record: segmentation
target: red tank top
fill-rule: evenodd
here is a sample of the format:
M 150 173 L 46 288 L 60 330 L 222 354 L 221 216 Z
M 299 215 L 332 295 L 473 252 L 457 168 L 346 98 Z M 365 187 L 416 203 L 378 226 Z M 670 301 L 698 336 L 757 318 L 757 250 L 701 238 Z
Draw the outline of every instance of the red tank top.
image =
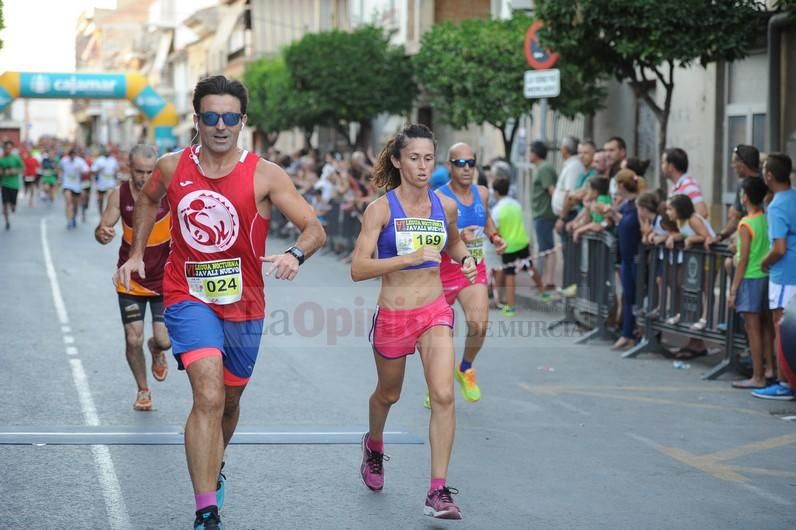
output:
M 260 257 L 265 255 L 265 243 L 270 221 L 258 214 L 254 191 L 254 175 L 259 158 L 243 150 L 238 163 L 230 173 L 223 177 L 215 179 L 206 178 L 201 174 L 193 157 L 199 152 L 192 148 L 183 150 L 167 192 L 167 197 L 171 212 L 171 252 L 165 268 L 164 284 L 165 306 L 185 301 L 198 301 L 206 303 L 220 318 L 231 321 L 241 321 L 265 318 L 264 285 Z
M 159 296 L 163 291 L 162 287 L 164 267 L 168 258 L 170 246 L 170 216 L 168 201 L 164 196 L 159 206 L 156 217 L 156 221 L 151 232 L 144 255 L 146 278 L 142 279 L 134 273 L 131 280 L 131 287 L 130 291 L 117 283 L 117 292 L 142 296 Z M 130 187 L 129 181 L 125 181 L 120 184 L 119 191 L 119 203 L 123 232 L 117 265 L 119 267 L 128 260 L 133 238 L 133 215 L 135 203 Z

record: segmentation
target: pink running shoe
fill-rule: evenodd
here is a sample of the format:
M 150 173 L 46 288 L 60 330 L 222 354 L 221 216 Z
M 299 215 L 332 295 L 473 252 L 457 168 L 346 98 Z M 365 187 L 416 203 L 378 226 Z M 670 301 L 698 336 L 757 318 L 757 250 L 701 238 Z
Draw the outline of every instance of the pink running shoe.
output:
M 439 489 L 429 493 L 426 499 L 424 509 L 424 514 L 435 518 L 444 519 L 462 519 L 462 515 L 460 509 L 453 501 L 451 495 L 459 493 L 457 489 L 446 487 Z
M 384 484 L 384 479 L 383 462 L 389 460 L 389 457 L 380 452 L 368 449 L 366 443 L 368 437 L 368 433 L 364 433 L 361 443 L 362 451 L 361 477 L 364 483 L 368 488 L 374 491 L 382 491 Z

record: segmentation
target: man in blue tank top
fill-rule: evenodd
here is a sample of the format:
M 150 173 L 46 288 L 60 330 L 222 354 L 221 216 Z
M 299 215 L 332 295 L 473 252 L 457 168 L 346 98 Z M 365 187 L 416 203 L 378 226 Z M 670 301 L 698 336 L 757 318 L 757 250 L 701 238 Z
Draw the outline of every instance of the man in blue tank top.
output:
M 478 401 L 481 396 L 473 363 L 483 344 L 488 324 L 488 296 L 486 268 L 484 258 L 484 246 L 488 240 L 494 245 L 498 254 L 502 253 L 506 246 L 489 214 L 488 201 L 489 192 L 486 187 L 477 185 L 476 158 L 472 148 L 464 143 L 456 143 L 448 150 L 447 162 L 451 177 L 448 183 L 438 189 L 436 194 L 448 196 L 454 200 L 458 209 L 458 227 L 461 238 L 476 261 L 478 274 L 475 283 L 470 283 L 461 272 L 462 265 L 443 252 L 440 267 L 440 275 L 447 302 L 451 305 L 458 299 L 464 313 L 468 327 L 462 361 L 456 366 L 454 374 L 461 387 L 463 397 L 470 402 Z

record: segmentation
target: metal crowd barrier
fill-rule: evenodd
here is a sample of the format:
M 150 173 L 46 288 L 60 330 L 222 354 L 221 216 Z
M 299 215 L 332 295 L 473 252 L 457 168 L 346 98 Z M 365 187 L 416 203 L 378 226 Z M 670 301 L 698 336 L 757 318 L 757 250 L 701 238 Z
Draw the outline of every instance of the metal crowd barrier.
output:
M 645 328 L 645 334 L 639 344 L 624 354 L 624 358 L 632 358 L 644 352 L 667 352 L 661 343 L 662 332 L 669 332 L 723 345 L 725 353 L 722 361 L 703 376 L 703 379 L 714 379 L 726 372 L 738 369 L 740 356 L 746 347 L 746 338 L 735 311 L 729 307 L 727 294 L 733 278 L 724 266 L 725 258 L 733 258 L 726 246 L 720 245 L 706 251 L 702 245 L 687 249 L 680 242 L 673 250 L 660 246 L 641 246 L 637 259 L 638 266 L 635 311 L 638 324 Z M 704 316 L 704 321 L 700 326 L 694 327 Z M 672 320 L 679 313 L 679 321 Z
M 345 209 L 340 201 L 333 198 L 330 202 L 330 208 L 325 216 L 326 222 L 327 244 L 331 250 L 338 253 L 349 252 L 353 250 L 353 247 L 361 229 L 361 219 L 360 214 L 355 208 Z
M 329 204 L 329 209 L 324 216 L 327 239 L 326 247 L 328 252 L 345 253 L 351 252 L 361 229 L 361 214 L 354 208 L 346 209 L 338 199 L 332 199 Z M 277 236 L 289 238 L 297 236 L 297 231 L 277 209 L 273 207 L 270 226 L 271 232 Z
M 616 276 L 615 271 L 617 243 L 615 236 L 610 231 L 591 234 L 584 234 L 576 244 L 569 233 L 562 233 L 562 248 L 565 255 L 562 286 L 567 287 L 573 284 L 577 285 L 577 296 L 564 299 L 564 318 L 550 324 L 549 329 L 568 324 L 584 326 L 583 320 L 585 316 L 593 323 L 592 330 L 580 338 L 576 343 L 583 344 L 592 339 L 613 339 L 613 333 L 607 324 L 611 310 L 616 301 Z

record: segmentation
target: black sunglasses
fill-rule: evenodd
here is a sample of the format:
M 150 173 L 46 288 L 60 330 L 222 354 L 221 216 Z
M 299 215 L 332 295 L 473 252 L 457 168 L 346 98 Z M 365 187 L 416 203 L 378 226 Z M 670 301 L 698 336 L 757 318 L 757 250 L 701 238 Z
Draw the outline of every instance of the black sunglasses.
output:
M 462 168 L 468 165 L 471 169 L 476 166 L 476 159 L 475 158 L 471 159 L 460 159 L 450 160 L 451 164 L 458 168 Z
M 241 113 L 235 113 L 229 112 L 221 114 L 216 112 L 208 111 L 208 112 L 199 113 L 202 123 L 208 126 L 216 126 L 219 120 L 222 119 L 224 124 L 230 127 L 238 125 L 241 121 L 242 115 Z

